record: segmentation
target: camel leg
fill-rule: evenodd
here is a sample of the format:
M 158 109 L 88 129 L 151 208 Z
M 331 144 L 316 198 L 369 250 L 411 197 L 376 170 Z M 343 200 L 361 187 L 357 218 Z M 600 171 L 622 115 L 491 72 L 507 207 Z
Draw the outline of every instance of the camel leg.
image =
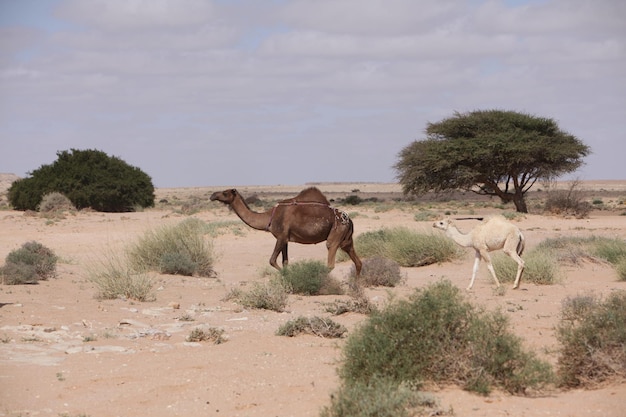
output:
M 508 250 L 504 252 L 511 257 L 517 264 L 518 265 L 517 270 L 516 277 L 514 282 L 513 289 L 517 289 L 519 286 L 520 281 L 525 265 L 525 263 L 522 258 L 518 255 L 516 251 L 508 251 Z
M 468 285 L 467 290 L 471 290 L 474 284 L 475 278 L 476 277 L 480 262 L 481 256 L 479 251 L 477 250 L 475 254 L 475 260 L 474 262 L 472 275 L 469 286 Z
M 277 239 L 274 249 L 269 261 L 270 265 L 278 270 L 282 269 L 277 265 L 277 260 L 279 253 L 283 253 L 283 265 L 286 265 L 288 261 L 287 259 L 286 250 L 286 243 L 282 241 Z
M 287 266 L 288 264 L 288 243 L 285 243 L 282 250 L 282 263 L 283 267 Z
M 342 247 L 342 250 L 346 252 L 349 256 L 355 265 L 356 277 L 357 279 L 360 275 L 360 274 L 362 267 L 362 263 L 355 250 L 353 245 L 351 244 L 348 246 Z
M 492 264 L 490 255 L 486 251 L 482 251 L 481 253 L 483 258 L 486 262 L 487 263 L 487 267 L 493 278 L 496 284 L 496 288 L 500 286 L 500 283 L 496 275 L 495 270 Z
M 326 244 L 328 252 L 327 264 L 330 270 L 334 269 L 336 260 L 336 253 L 339 247 L 339 245 L 335 243 L 331 243 L 331 240 L 327 240 Z

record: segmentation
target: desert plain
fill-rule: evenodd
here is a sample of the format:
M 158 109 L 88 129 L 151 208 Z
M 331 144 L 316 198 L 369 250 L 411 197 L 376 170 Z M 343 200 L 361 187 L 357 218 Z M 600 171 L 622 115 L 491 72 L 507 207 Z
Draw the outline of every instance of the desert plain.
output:
M 0 416 L 79 416 L 140 416 L 317 417 L 341 382 L 337 375 L 345 339 L 327 339 L 309 335 L 289 337 L 275 335 L 281 325 L 300 316 L 330 316 L 324 305 L 350 296 L 290 296 L 285 312 L 245 309 L 225 296 L 235 288 L 246 289 L 253 282 L 267 280 L 268 260 L 275 242 L 271 234 L 247 228 L 234 213 L 219 203 L 207 201 L 211 193 L 233 185 L 194 188 L 156 189 L 157 207 L 130 213 L 73 212 L 54 219 L 8 209 L 0 210 L 0 261 L 27 241 L 39 241 L 58 255 L 57 277 L 34 285 L 0 285 Z M 217 257 L 214 278 L 154 274 L 156 300 L 143 303 L 127 299 L 97 300 L 97 289 L 88 278 L 89 267 L 112 254 L 120 254 L 147 231 L 180 222 L 191 215 L 206 222 L 227 222 L 230 226 L 210 239 Z M 626 290 L 626 281 L 620 281 L 612 267 L 599 261 L 563 266 L 561 282 L 554 285 L 536 285 L 522 280 L 521 288 L 498 293 L 483 263 L 473 289 L 464 293 L 472 303 L 506 312 L 514 332 L 538 355 L 556 365 L 558 350 L 555 328 L 559 321 L 562 302 L 567 297 L 592 293 L 602 297 L 616 290 Z M 531 396 L 515 396 L 498 390 L 484 397 L 450 385 L 431 390 L 438 403 L 437 410 L 460 417 L 497 416 L 626 417 L 626 384 L 623 380 L 594 389 L 554 390 Z M 549 215 L 533 210 L 512 220 L 525 234 L 527 250 L 548 238 L 563 236 L 603 236 L 626 239 L 626 181 L 583 181 L 582 186 L 595 207 L 587 218 Z M 403 226 L 423 233 L 434 233 L 431 220 L 415 221 L 418 205 L 391 203 L 403 197 L 398 184 L 321 183 L 316 186 L 335 201 L 352 194 L 390 202 L 384 210 L 377 205 L 337 206 L 352 216 L 356 235 L 388 227 Z M 465 290 L 471 274 L 473 251 L 465 248 L 463 257 L 455 261 L 415 268 L 403 268 L 404 282 L 395 288 L 366 288 L 365 295 L 381 309 L 391 297 L 402 297 L 444 278 Z M 429 210 L 442 215 L 449 210 L 455 215 L 487 215 L 514 209 L 498 207 L 498 202 L 463 194 L 427 205 Z M 263 200 L 293 196 L 310 184 L 295 186 L 237 186 L 244 196 L 256 195 Z M 200 325 L 222 329 L 227 340 L 220 344 L 186 341 L 191 331 Z M 291 245 L 290 260 L 326 259 L 326 245 Z M 351 331 L 368 317 L 353 312 L 331 317 Z M 350 275 L 352 263 L 344 260 L 331 273 L 342 282 Z M 200 202 L 200 209 L 188 213 L 181 208 L 188 201 Z M 469 232 L 472 223 L 462 224 L 459 228 Z

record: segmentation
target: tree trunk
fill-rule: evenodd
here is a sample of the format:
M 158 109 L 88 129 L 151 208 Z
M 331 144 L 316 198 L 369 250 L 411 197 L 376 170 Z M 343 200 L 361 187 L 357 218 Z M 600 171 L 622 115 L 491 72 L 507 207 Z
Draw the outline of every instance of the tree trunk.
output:
M 516 211 L 522 213 L 528 213 L 528 210 L 526 202 L 523 193 L 520 193 L 516 192 L 513 197 L 513 202 L 516 208 Z

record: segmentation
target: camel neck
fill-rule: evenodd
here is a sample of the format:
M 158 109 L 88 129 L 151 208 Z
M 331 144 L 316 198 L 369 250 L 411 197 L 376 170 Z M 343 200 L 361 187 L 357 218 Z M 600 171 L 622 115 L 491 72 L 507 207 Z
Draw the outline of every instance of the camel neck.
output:
M 464 234 L 459 231 L 454 225 L 450 225 L 446 230 L 446 234 L 455 241 L 459 245 L 464 247 L 468 247 L 472 246 L 472 239 L 471 234 Z
M 261 213 L 252 211 L 241 197 L 239 196 L 232 202 L 231 206 L 240 219 L 249 226 L 258 230 L 267 230 L 269 226 L 273 211 L 271 212 L 265 212 Z

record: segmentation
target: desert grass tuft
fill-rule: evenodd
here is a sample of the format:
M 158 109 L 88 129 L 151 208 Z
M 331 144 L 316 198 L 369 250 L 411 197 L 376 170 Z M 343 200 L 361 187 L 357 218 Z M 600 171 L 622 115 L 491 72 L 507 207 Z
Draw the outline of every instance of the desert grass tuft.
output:
M 154 282 L 151 276 L 144 272 L 138 272 L 129 267 L 127 260 L 113 253 L 109 253 L 106 257 L 91 264 L 88 268 L 88 279 L 97 287 L 98 291 L 96 295 L 97 299 L 108 299 L 125 298 L 138 301 L 152 301 L 156 299 L 154 292 L 153 293 Z
M 620 280 L 626 280 L 626 242 L 622 239 L 597 236 L 590 236 L 588 237 L 563 237 L 546 239 L 540 243 L 536 249 L 543 252 L 551 252 L 559 261 L 577 265 L 586 260 L 592 262 L 606 262 L 615 268 L 617 275 Z
M 263 282 L 253 282 L 250 290 L 233 289 L 225 298 L 225 300 L 233 300 L 241 304 L 244 308 L 263 309 L 279 312 L 283 312 L 287 305 L 289 293 L 282 280 L 276 277 L 272 277 L 269 281 Z
M 201 220 L 194 218 L 189 218 L 175 225 L 165 226 L 155 230 L 148 231 L 133 245 L 129 249 L 129 261 L 133 269 L 138 271 L 145 270 L 157 271 L 161 273 L 208 277 L 214 276 L 213 263 L 215 262 L 212 243 L 203 236 L 207 233 L 207 224 Z

